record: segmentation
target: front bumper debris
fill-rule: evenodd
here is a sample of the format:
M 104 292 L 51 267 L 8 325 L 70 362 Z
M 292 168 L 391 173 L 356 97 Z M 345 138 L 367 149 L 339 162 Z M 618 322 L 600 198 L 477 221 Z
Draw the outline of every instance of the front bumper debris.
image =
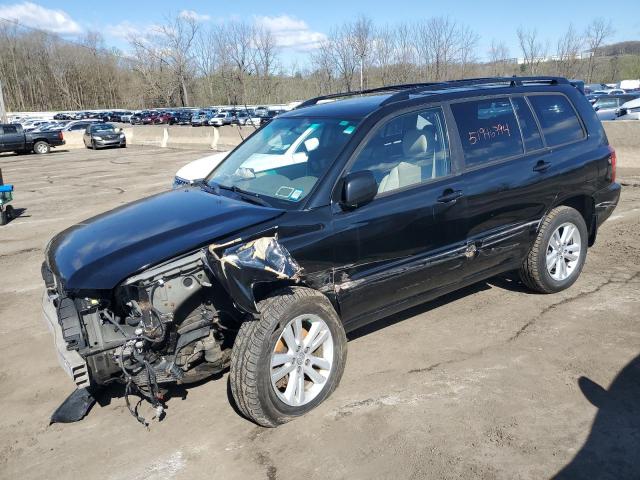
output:
M 67 349 L 67 344 L 64 339 L 62 329 L 58 321 L 58 316 L 52 299 L 45 290 L 42 303 L 44 320 L 54 337 L 54 343 L 59 362 L 62 367 L 72 379 L 78 388 L 90 387 L 90 379 L 86 361 L 81 357 L 77 351 Z

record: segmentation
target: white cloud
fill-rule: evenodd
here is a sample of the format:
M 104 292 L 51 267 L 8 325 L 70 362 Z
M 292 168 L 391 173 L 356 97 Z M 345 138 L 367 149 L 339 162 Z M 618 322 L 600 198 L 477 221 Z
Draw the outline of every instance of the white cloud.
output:
M 110 36 L 120 39 L 128 40 L 132 36 L 144 35 L 143 28 L 130 22 L 125 20 L 115 25 L 107 25 L 105 28 L 105 33 Z
M 0 5 L 0 17 L 11 20 L 15 20 L 21 24 L 31 27 L 45 30 L 60 34 L 77 34 L 82 32 L 81 26 L 68 15 L 65 11 L 56 9 L 50 9 L 31 2 L 23 2 L 23 3 L 7 5 Z
M 210 16 L 206 14 L 201 14 L 196 12 L 192 10 L 183 10 L 179 13 L 179 17 L 186 19 L 192 20 L 196 22 L 201 22 L 210 20 Z
M 315 49 L 326 37 L 324 33 L 312 31 L 305 21 L 286 15 L 280 15 L 278 16 L 260 16 L 256 17 L 256 23 L 271 31 L 275 37 L 278 45 L 284 48 L 289 48 L 300 51 L 307 51 Z

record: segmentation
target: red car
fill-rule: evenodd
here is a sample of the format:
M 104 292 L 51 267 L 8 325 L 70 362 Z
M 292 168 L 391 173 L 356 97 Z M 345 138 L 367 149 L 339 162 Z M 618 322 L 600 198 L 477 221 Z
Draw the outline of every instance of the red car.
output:
M 154 118 L 154 119 L 153 123 L 158 124 L 173 124 L 175 121 L 175 116 L 173 113 L 169 112 L 159 112 Z

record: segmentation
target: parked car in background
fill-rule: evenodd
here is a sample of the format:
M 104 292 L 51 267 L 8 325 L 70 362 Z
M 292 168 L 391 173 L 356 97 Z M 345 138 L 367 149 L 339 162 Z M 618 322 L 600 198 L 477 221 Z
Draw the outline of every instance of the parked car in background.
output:
M 597 114 L 597 115 L 600 120 L 616 120 L 616 112 L 624 103 L 636 98 L 640 95 L 624 94 L 618 95 L 603 95 L 598 97 L 592 105 Z
M 135 125 L 144 123 L 144 119 L 149 117 L 149 116 L 153 114 L 153 112 L 151 111 L 146 110 L 138 112 L 137 112 L 131 116 L 130 121 L 131 125 Z M 149 123 L 148 120 L 147 123 Z
M 241 110 L 237 112 L 236 117 L 234 123 L 236 123 L 243 126 L 248 125 L 258 127 L 261 123 L 261 118 L 252 111 L 250 110 L 247 111 Z
M 32 152 L 39 154 L 49 153 L 52 147 L 60 146 L 66 144 L 62 132 L 45 131 L 41 132 L 25 132 L 20 124 L 0 124 L 0 152 L 8 152 L 12 151 L 21 154 Z
M 216 167 L 222 162 L 229 152 L 222 152 L 204 157 L 193 161 L 183 166 L 176 173 L 173 182 L 173 186 L 174 188 L 187 185 L 191 185 L 202 180 Z
M 61 112 L 56 114 L 53 117 L 54 120 L 71 120 L 73 115 L 67 112 Z
M 636 98 L 621 105 L 621 106 L 616 112 L 616 120 L 640 120 L 640 98 Z
M 142 116 L 141 121 L 142 125 L 151 125 L 156 123 L 156 119 L 158 118 L 159 114 L 159 112 L 155 111 L 148 111 L 146 115 Z
M 123 148 L 126 148 L 126 139 L 125 135 L 120 129 L 109 123 L 96 123 L 88 126 L 87 127 L 83 136 L 83 140 L 85 147 L 95 149 L 112 146 Z
M 260 125 L 263 125 L 268 123 L 274 119 L 277 116 L 285 112 L 284 110 L 267 110 L 267 111 L 266 115 L 260 117 Z
M 191 123 L 191 120 L 195 112 L 192 110 L 181 110 L 176 113 L 175 118 L 174 124 L 183 125 L 187 125 Z
M 124 122 L 128 121 L 133 112 L 129 111 L 116 111 L 112 112 L 110 121 L 117 122 Z M 123 117 L 128 117 L 124 120 Z
M 640 79 L 628 79 L 626 80 L 622 80 L 619 84 L 619 88 L 626 90 L 626 91 L 631 90 L 640 90 Z
M 202 126 L 209 125 L 209 120 L 215 116 L 215 112 L 210 110 L 201 110 L 194 113 L 193 114 L 190 122 L 192 126 Z
M 102 120 L 92 119 L 88 119 L 84 120 L 71 121 L 60 130 L 64 132 L 85 130 L 90 124 L 96 123 L 100 123 Z
M 235 118 L 235 114 L 230 111 L 224 111 L 218 113 L 209 120 L 209 125 L 217 127 L 228 125 L 232 124 Z
M 51 122 L 47 120 L 33 120 L 22 123 L 23 130 L 27 132 L 33 130 L 37 128 L 41 125 L 45 125 Z
M 593 83 L 589 84 L 585 84 L 584 88 L 584 92 L 586 95 L 591 94 L 596 91 L 599 91 L 604 90 L 608 88 L 605 84 L 597 83 Z
M 162 111 L 157 113 L 153 120 L 153 124 L 174 124 L 176 121 L 176 112 L 168 111 Z

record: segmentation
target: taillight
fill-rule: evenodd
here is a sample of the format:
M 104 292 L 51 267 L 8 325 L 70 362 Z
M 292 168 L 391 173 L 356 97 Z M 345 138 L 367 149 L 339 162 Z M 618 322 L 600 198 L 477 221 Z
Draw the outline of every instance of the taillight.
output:
M 61 140 L 63 140 L 63 135 L 62 131 L 58 131 L 58 138 Z
M 611 183 L 615 182 L 616 176 L 616 170 L 617 158 L 615 149 L 611 146 L 610 145 L 608 146 L 610 154 L 609 159 L 610 171 L 610 175 L 609 175 Z

